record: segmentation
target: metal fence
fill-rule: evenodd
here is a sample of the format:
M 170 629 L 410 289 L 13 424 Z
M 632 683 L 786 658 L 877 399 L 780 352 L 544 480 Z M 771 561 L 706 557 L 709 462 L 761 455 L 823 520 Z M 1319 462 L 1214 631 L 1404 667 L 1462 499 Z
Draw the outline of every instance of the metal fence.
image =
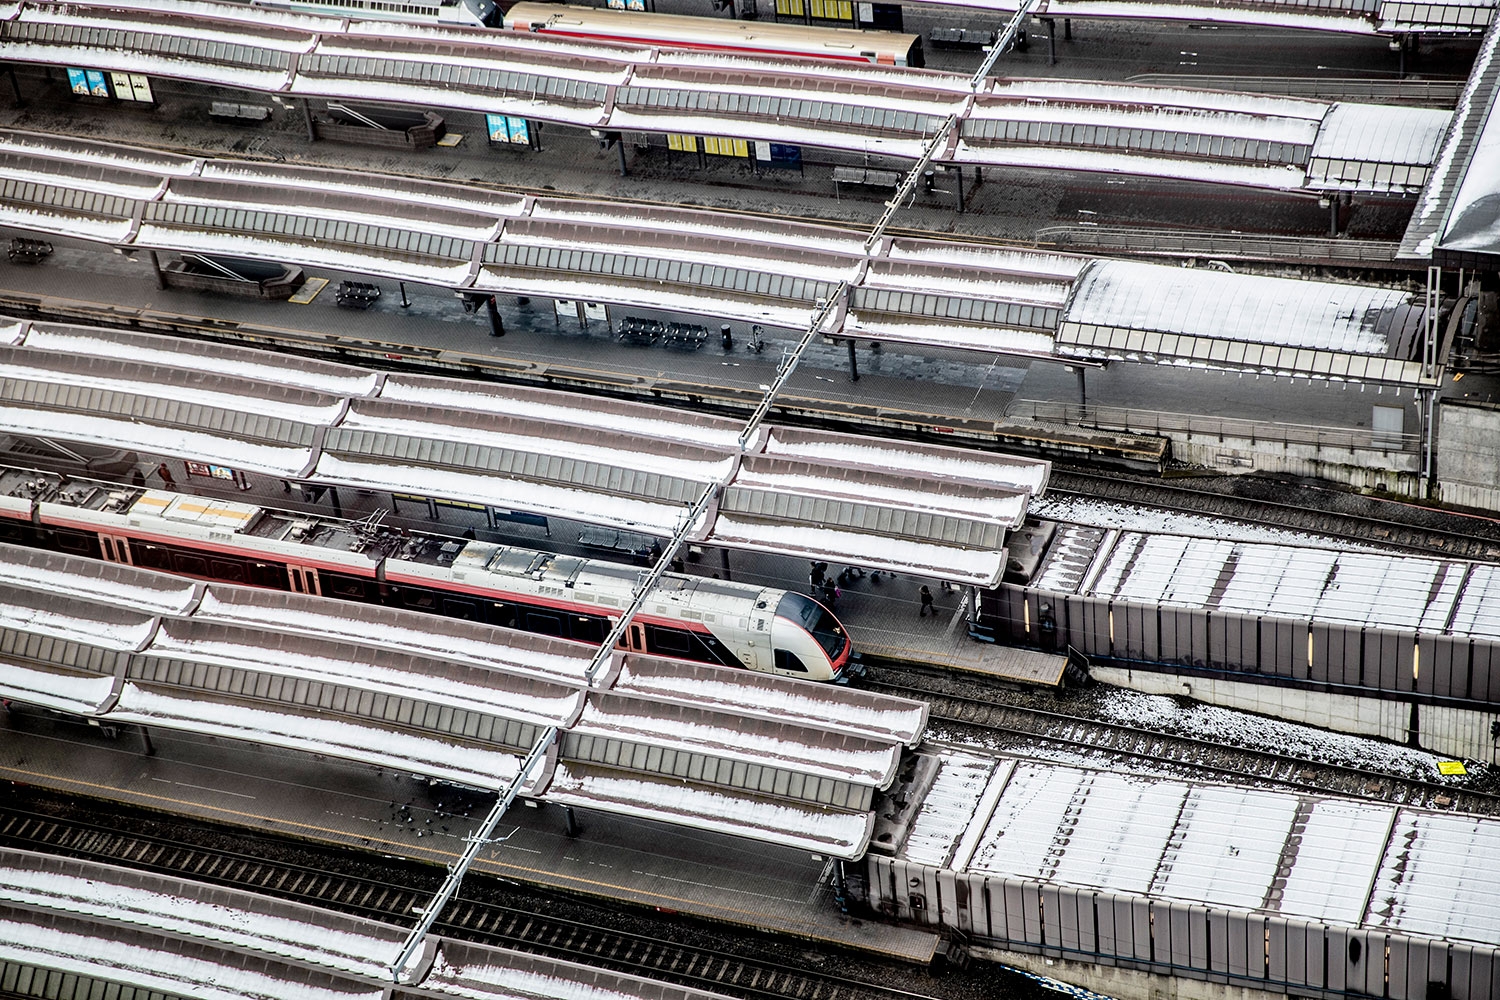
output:
M 1245 440 L 1254 444 L 1297 446 L 1346 451 L 1365 450 L 1420 454 L 1421 434 L 1373 429 L 1331 427 L 1198 415 L 1113 406 L 1017 399 L 1007 409 L 1007 418 L 1117 432 L 1222 440 Z
M 1399 242 L 1203 232 L 1080 225 L 1066 225 L 1038 228 L 1034 241 L 1037 246 L 1177 257 L 1388 267 L 1394 266 L 1417 270 L 1426 266 L 1427 260 L 1396 261 Z
M 1357 79 L 1314 77 L 1232 76 L 1194 74 L 1149 73 L 1129 77 L 1127 82 L 1159 86 L 1178 86 L 1191 88 L 1272 94 L 1332 100 L 1351 100 L 1374 103 L 1412 105 L 1450 108 L 1456 106 L 1466 80 L 1390 79 Z

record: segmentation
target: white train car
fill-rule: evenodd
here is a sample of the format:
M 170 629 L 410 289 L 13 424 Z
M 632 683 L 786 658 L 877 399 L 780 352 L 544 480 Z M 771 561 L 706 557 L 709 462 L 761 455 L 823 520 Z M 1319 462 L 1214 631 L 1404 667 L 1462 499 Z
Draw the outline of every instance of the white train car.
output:
M 400 607 L 595 644 L 601 643 L 631 600 L 641 569 L 600 560 L 474 540 L 389 529 L 377 525 L 37 471 L 0 467 L 0 541 L 40 547 L 197 578 Z M 858 666 L 846 629 L 822 603 L 797 592 L 668 572 L 634 618 L 619 646 L 628 651 L 693 660 L 818 681 L 845 681 Z
M 920 68 L 924 63 L 921 37 L 913 34 L 645 13 L 539 2 L 520 2 L 512 6 L 503 17 L 505 29 L 605 42 L 644 44 L 661 47 L 775 56 L 795 56 Z

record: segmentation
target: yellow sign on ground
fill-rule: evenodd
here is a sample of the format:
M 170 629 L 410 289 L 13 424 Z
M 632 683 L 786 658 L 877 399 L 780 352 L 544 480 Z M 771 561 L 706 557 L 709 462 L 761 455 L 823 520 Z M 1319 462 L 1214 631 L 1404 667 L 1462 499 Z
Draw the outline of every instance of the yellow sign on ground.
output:
M 1440 774 L 1448 776 L 1462 776 L 1467 774 L 1467 770 L 1462 762 L 1453 760 L 1446 760 L 1437 762 L 1437 766 Z
M 449 148 L 454 147 L 461 143 L 464 137 L 463 134 L 449 131 L 437 141 L 436 145 L 443 148 Z
M 294 295 L 287 300 L 295 304 L 309 304 L 329 282 L 329 279 L 313 277 L 307 279 Z

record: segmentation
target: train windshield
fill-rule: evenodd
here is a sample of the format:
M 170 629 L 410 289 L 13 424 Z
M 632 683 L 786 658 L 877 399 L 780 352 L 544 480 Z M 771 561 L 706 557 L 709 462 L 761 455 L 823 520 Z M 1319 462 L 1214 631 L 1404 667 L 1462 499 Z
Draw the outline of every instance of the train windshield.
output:
M 500 26 L 501 14 L 496 4 L 490 0 L 464 0 L 464 5 L 479 23 L 484 26 L 494 28 Z
M 834 615 L 815 600 L 798 593 L 786 592 L 777 606 L 776 615 L 794 621 L 810 632 L 831 659 L 836 659 L 844 650 L 848 642 L 844 628 Z

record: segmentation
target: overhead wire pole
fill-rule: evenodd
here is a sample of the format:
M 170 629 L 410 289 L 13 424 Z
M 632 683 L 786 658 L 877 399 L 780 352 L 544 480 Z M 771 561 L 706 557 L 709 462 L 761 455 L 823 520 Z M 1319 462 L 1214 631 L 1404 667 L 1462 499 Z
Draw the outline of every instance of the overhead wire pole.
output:
M 495 829 L 559 734 L 556 727 L 549 727 L 530 751 L 519 772 L 499 798 L 475 834 L 470 837 L 464 853 L 453 863 L 439 892 L 410 933 L 399 956 L 389 969 L 393 981 L 397 981 L 483 848 L 489 845 Z M 610 659 L 633 618 L 670 563 L 674 553 L 684 544 L 724 484 L 716 482 L 708 484 L 701 495 L 687 510 L 660 557 L 638 581 L 632 599 L 603 640 L 584 676 L 590 688 L 599 671 Z M 789 381 L 809 344 L 845 299 L 853 283 L 845 278 L 820 302 L 795 349 L 788 354 L 737 439 L 742 452 L 766 418 L 779 395 Z M 949 114 L 925 145 L 919 159 L 902 181 L 865 242 L 866 254 L 874 249 L 907 198 L 911 196 L 933 156 L 947 142 L 958 120 L 957 114 Z M 1025 0 L 971 85 L 976 87 L 1038 0 Z
M 417 924 L 410 933 L 398 957 L 389 969 L 392 981 L 401 982 L 401 974 L 426 937 L 441 911 L 456 893 L 465 874 L 481 850 L 489 844 L 495 828 L 537 766 L 545 757 L 557 734 L 557 727 L 549 727 L 531 750 L 517 774 L 493 807 L 478 831 L 470 837 L 464 853 L 450 868 L 445 881 Z
M 1024 22 L 1039 4 L 1041 0 L 1022 0 L 1015 13 L 990 49 L 985 59 L 970 80 L 970 90 L 977 89 L 991 71 L 1001 55 L 1010 47 Z

